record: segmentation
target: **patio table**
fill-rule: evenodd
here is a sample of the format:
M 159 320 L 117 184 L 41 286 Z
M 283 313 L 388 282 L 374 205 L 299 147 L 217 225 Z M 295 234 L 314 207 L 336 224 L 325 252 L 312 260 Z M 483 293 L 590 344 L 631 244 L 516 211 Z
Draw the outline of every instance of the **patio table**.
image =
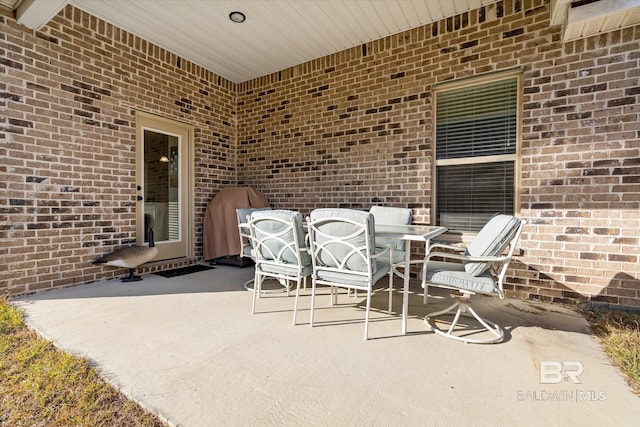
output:
M 403 263 L 404 267 L 403 278 L 403 299 L 402 322 L 402 334 L 407 334 L 408 299 L 410 271 L 411 242 L 423 242 L 425 245 L 425 254 L 431 239 L 447 231 L 447 227 L 421 225 L 375 224 L 375 233 L 377 237 L 384 237 L 401 240 L 405 241 L 405 259 Z M 241 228 L 248 229 L 248 223 L 241 223 L 237 225 Z M 303 224 L 306 232 L 306 220 Z M 246 286 L 245 289 L 252 290 Z
M 375 233 L 377 237 L 386 237 L 405 241 L 405 254 L 403 280 L 404 278 L 403 297 L 402 324 L 402 334 L 407 334 L 408 299 L 410 272 L 411 242 L 423 242 L 425 245 L 425 251 L 428 247 L 431 239 L 447 231 L 447 227 L 419 225 L 399 225 L 375 224 Z

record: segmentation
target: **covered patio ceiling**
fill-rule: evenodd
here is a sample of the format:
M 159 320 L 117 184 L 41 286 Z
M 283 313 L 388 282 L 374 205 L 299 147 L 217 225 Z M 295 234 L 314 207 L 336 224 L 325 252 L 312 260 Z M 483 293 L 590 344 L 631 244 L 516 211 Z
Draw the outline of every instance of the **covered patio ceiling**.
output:
M 128 31 L 237 83 L 263 76 L 358 45 L 486 6 L 503 3 L 495 0 L 203 0 L 0 0 L 0 6 L 14 9 L 19 22 L 31 28 L 41 28 L 64 7 L 69 4 Z M 589 1 L 551 0 L 551 25 L 563 26 L 566 41 L 637 24 L 640 20 L 640 0 L 601 0 Z M 228 16 L 234 11 L 242 12 L 247 19 L 241 23 L 233 22 Z

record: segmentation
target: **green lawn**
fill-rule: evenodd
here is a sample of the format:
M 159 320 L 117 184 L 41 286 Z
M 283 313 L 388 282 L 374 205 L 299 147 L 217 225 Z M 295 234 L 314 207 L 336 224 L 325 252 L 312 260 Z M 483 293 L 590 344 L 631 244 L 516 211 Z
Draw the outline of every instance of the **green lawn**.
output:
M 32 426 L 36 425 L 59 426 L 79 425 L 102 426 L 166 426 L 161 420 L 121 394 L 113 387 L 104 381 L 87 360 L 69 355 L 58 349 L 51 343 L 41 338 L 24 324 L 21 314 L 18 310 L 4 300 L 0 300 L 0 426 Z
M 629 384 L 636 394 L 640 396 L 640 314 L 618 311 L 585 311 L 585 316 L 591 323 L 594 333 L 600 338 L 606 353 L 612 361 L 626 376 Z

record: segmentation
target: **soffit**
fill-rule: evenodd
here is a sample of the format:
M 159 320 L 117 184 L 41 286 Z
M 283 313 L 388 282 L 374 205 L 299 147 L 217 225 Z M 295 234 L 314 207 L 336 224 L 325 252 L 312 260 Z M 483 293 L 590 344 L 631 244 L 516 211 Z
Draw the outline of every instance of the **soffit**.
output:
M 23 0 L 0 0 L 0 7 L 3 7 L 7 9 L 12 10 L 16 9 L 22 1 Z
M 130 32 L 237 83 L 270 74 L 336 52 L 491 4 L 497 0 L 256 0 L 69 0 L 70 4 Z M 230 21 L 228 16 L 231 11 L 242 11 L 246 16 L 246 22 L 239 24 Z
M 17 10 L 18 21 L 32 28 L 40 28 L 66 4 L 72 5 L 237 83 L 259 77 L 374 40 L 486 6 L 490 7 L 498 0 L 108 0 L 0 0 L 0 6 Z M 570 41 L 640 24 L 640 0 L 551 0 L 551 26 L 562 25 L 563 42 Z M 244 13 L 248 19 L 242 24 L 233 23 L 228 19 L 229 13 L 236 10 Z
M 640 0 L 583 0 L 579 1 L 561 0 L 552 0 L 551 25 L 562 25 L 562 34 L 564 42 L 572 41 L 638 25 L 640 24 Z

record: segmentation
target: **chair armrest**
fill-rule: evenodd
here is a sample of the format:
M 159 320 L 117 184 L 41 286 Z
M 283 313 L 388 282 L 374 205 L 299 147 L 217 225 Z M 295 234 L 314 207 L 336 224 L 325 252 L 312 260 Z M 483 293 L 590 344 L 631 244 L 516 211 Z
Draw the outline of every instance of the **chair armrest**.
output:
M 388 251 L 391 253 L 393 252 L 392 246 L 386 246 L 385 248 L 380 251 L 373 254 L 375 255 L 371 255 L 371 258 L 376 259 Z M 378 249 L 380 248 L 376 248 L 374 249 Z
M 429 246 L 429 251 L 436 248 L 439 249 L 445 249 L 452 250 L 458 252 L 462 252 L 467 248 L 463 247 L 457 246 L 439 243 L 435 243 Z
M 245 241 L 242 239 L 246 239 L 250 244 L 251 240 L 251 231 L 248 223 L 239 223 L 238 225 L 239 235 L 241 242 L 241 244 L 245 244 Z
M 249 237 L 250 237 L 250 230 L 249 223 L 238 223 L 238 226 L 239 232 L 242 236 Z
M 310 254 L 311 253 L 310 251 L 310 247 L 306 246 L 308 247 L 302 247 L 298 248 L 298 251 L 301 253 L 305 252 Z
M 432 252 L 427 255 L 425 261 L 426 261 L 435 256 L 439 256 L 445 258 L 460 260 L 464 261 L 479 262 L 495 262 L 502 261 L 508 258 L 507 256 L 469 256 L 444 252 Z

